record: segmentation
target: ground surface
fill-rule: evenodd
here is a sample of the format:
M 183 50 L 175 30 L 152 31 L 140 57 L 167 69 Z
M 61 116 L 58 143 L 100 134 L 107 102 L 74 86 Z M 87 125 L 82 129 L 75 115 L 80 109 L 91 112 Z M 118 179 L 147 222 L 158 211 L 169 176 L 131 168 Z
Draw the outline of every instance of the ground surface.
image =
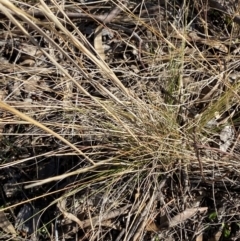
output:
M 0 0 L 0 139 L 0 182 L 1 186 L 0 207 L 0 240 L 154 240 L 194 240 L 199 241 L 240 240 L 239 227 L 240 223 L 239 128 L 240 119 L 239 108 L 239 54 L 240 50 L 239 33 L 240 18 L 238 1 L 180 1 L 175 0 L 131 1 L 14 1 Z

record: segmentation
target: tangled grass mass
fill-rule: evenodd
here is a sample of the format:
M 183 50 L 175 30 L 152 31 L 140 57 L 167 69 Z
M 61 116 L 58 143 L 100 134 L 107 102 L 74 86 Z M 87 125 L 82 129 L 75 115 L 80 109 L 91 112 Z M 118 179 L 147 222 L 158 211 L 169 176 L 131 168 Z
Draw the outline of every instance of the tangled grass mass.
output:
M 102 0 L 38 0 L 0 0 L 0 197 L 0 240 L 49 241 L 77 240 L 106 241 L 172 241 L 176 240 L 203 241 L 240 241 L 240 127 L 240 61 L 240 2 L 231 0 Z

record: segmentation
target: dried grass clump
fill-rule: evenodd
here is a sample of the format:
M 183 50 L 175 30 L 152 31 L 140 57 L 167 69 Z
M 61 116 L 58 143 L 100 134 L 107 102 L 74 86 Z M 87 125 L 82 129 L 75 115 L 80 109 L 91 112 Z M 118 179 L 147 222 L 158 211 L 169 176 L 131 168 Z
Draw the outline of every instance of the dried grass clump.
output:
M 1 57 L 0 76 L 1 178 L 3 189 L 1 224 L 6 239 L 10 236 L 43 240 L 55 240 L 74 237 L 80 240 L 179 240 L 211 238 L 216 230 L 209 228 L 211 222 L 215 222 L 218 228 L 223 222 L 226 228 L 217 232 L 223 237 L 230 228 L 227 213 L 233 210 L 237 213 L 238 207 L 228 201 L 224 203 L 218 201 L 223 191 L 233 203 L 237 201 L 236 190 L 239 180 L 238 174 L 239 91 L 239 68 L 238 13 L 239 5 L 223 4 L 212 0 L 208 3 L 172 0 L 146 2 L 133 1 L 100 2 L 58 1 L 16 1 L 0 0 L 1 30 L 0 37 Z M 223 214 L 217 220 L 209 215 L 214 211 L 218 217 L 220 208 Z M 237 224 L 238 214 L 231 214 L 232 223 Z M 214 193 L 213 185 L 220 185 L 221 191 Z M 15 222 L 8 218 L 9 209 Z M 232 237 L 237 237 L 237 231 L 231 232 Z

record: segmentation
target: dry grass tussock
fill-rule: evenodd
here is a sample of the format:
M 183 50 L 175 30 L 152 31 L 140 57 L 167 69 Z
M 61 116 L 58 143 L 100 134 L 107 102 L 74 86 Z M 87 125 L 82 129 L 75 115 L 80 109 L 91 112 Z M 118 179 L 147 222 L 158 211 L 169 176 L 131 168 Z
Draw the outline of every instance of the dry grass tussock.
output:
M 1 191 L 0 201 L 1 209 L 0 216 L 1 240 L 125 240 L 239 240 L 239 182 L 239 98 L 239 56 L 240 46 L 239 42 L 240 6 L 237 1 L 203 0 L 197 1 L 179 0 L 127 1 L 82 1 L 30 0 L 20 1 L 0 0 L 0 126 L 1 136 L 0 169 Z

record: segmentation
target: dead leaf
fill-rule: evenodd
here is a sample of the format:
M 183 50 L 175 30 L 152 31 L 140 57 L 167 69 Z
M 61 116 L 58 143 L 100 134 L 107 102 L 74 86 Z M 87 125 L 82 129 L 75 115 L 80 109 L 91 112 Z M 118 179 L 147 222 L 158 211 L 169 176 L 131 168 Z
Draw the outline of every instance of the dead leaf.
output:
M 5 99 L 7 95 L 6 91 L 2 90 L 0 90 L 0 100 L 3 101 L 5 100 L 3 99 Z
M 21 49 L 21 51 L 25 54 L 29 55 L 30 56 L 35 56 L 37 52 L 37 51 L 39 52 L 37 48 L 37 47 L 32 45 L 26 44 L 22 44 Z
M 102 59 L 103 60 L 107 59 L 106 58 L 104 51 L 103 43 L 102 42 L 102 32 L 103 28 L 102 26 L 98 26 L 95 31 L 94 36 L 94 45 L 95 49 L 98 54 Z
M 187 209 L 181 213 L 177 215 L 170 220 L 168 222 L 168 227 L 173 227 L 179 224 L 184 222 L 188 219 L 192 217 L 198 212 L 203 213 L 201 212 L 205 212 L 208 208 L 207 207 L 203 207 L 201 208 L 193 208 Z M 166 225 L 165 223 L 163 224 L 161 224 L 161 226 Z
M 21 189 L 19 185 L 18 186 L 18 182 L 17 184 L 14 179 L 9 179 L 11 180 L 7 180 L 9 181 L 3 185 L 3 190 L 6 196 L 6 197 L 11 198 L 18 194 Z
M 38 210 L 39 209 L 34 209 L 33 206 L 27 205 L 29 204 L 24 204 L 18 213 L 17 216 L 16 220 L 15 225 L 16 230 L 22 233 L 28 234 L 35 235 L 38 228 L 39 223 L 38 221 L 39 215 L 34 215 Z
M 145 230 L 147 231 L 149 231 L 154 232 L 152 231 L 156 232 L 160 231 L 159 227 L 158 227 L 154 221 L 150 222 L 150 223 L 146 225 Z
M 34 66 L 35 64 L 35 60 L 29 58 L 27 59 L 26 59 L 19 64 L 19 65 L 24 66 Z
M 207 45 L 211 47 L 219 50 L 225 53 L 228 53 L 228 48 L 223 44 L 219 41 L 215 40 L 208 39 L 204 39 L 200 41 L 202 43 Z
M 20 97 L 21 96 L 21 92 L 20 87 L 21 89 L 21 83 L 19 81 L 15 81 L 11 89 L 12 92 L 15 96 Z
M 215 234 L 214 235 L 212 238 L 208 239 L 208 241 L 219 241 L 222 235 L 222 231 L 219 231 Z
M 195 42 L 199 42 L 209 46 L 213 48 L 217 49 L 225 53 L 228 53 L 228 48 L 226 46 L 216 39 L 207 38 L 207 37 L 205 38 L 199 37 L 196 32 L 191 32 L 187 35 L 191 38 L 191 40 Z
M 220 146 L 220 150 L 226 152 L 230 145 L 231 145 L 234 138 L 234 130 L 232 126 L 228 125 L 226 126 L 222 129 L 222 130 L 220 134 L 220 139 L 221 141 Z
M 10 222 L 6 216 L 6 214 L 2 211 L 0 211 L 0 227 L 4 232 L 12 234 L 15 238 L 17 233 L 13 225 Z
M 196 237 L 196 241 L 202 241 L 203 239 L 203 234 L 202 233 L 200 234 Z
M 66 199 L 63 199 L 59 201 L 58 202 L 57 206 L 64 216 L 65 217 L 72 221 L 76 222 L 83 231 L 83 225 L 82 221 L 81 221 L 75 216 L 73 214 L 66 211 Z
M 38 89 L 38 86 L 39 76 L 35 75 L 32 75 L 29 79 L 24 82 L 24 88 L 26 92 L 30 94 L 31 93 L 36 93 Z

